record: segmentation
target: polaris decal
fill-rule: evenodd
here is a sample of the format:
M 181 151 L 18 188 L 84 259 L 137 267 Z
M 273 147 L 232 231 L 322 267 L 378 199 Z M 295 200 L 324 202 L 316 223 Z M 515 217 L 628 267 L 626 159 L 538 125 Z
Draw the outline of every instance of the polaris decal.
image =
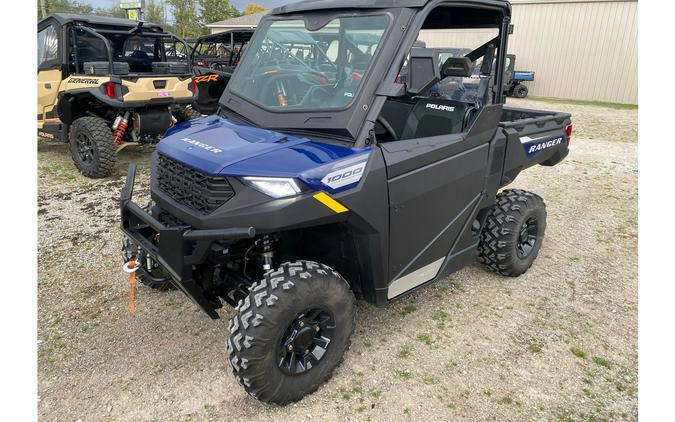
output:
M 435 104 L 431 103 L 427 103 L 425 108 L 429 108 L 448 112 L 454 112 L 455 108 L 450 106 Z
M 321 179 L 321 182 L 325 185 L 333 189 L 337 189 L 344 186 L 359 182 L 362 177 L 367 161 L 364 161 L 357 164 L 334 171 L 328 174 Z
M 523 144 L 526 153 L 529 158 L 544 150 L 558 145 L 562 144 L 564 137 L 553 137 L 548 136 L 537 138 L 531 138 L 527 136 L 520 137 L 520 139 Z
M 217 154 L 222 152 L 222 149 L 217 148 L 190 138 L 181 138 L 180 140 L 211 152 Z M 192 147 L 188 147 L 189 150 Z

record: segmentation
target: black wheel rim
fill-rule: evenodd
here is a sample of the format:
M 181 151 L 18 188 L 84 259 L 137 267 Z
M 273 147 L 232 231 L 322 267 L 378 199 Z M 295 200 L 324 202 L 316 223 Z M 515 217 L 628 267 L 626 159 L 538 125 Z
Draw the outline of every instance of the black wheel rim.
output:
M 517 253 L 520 258 L 525 258 L 529 256 L 536 245 L 538 233 L 538 224 L 536 218 L 530 217 L 521 226 L 517 243 Z
M 76 137 L 76 143 L 77 153 L 80 160 L 84 163 L 93 163 L 95 158 L 95 150 L 94 145 L 90 138 L 83 132 L 79 132 Z
M 325 309 L 316 307 L 309 309 L 297 315 L 286 330 L 281 340 L 277 356 L 278 366 L 285 373 L 289 375 L 298 375 L 308 371 L 319 363 L 325 356 L 330 343 L 333 338 L 335 327 L 334 319 L 331 313 Z

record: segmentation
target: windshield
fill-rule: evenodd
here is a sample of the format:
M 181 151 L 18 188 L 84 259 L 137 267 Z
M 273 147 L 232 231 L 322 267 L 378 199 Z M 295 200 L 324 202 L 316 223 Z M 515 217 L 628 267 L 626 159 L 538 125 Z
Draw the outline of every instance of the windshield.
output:
M 258 105 L 278 111 L 305 109 L 336 109 L 346 107 L 353 99 L 389 22 L 388 16 L 383 15 L 351 17 L 336 17 L 318 30 L 312 31 L 306 28 L 304 20 L 286 20 L 268 21 L 260 27 L 253 43 L 249 48 L 250 54 L 245 55 L 229 85 L 230 91 Z

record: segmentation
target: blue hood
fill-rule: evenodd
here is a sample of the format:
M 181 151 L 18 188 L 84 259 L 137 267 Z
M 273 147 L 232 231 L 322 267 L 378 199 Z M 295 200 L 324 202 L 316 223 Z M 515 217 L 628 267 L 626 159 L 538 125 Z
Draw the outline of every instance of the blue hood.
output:
M 157 148 L 160 153 L 200 171 L 214 175 L 243 176 L 296 177 L 315 187 L 325 174 L 353 163 L 367 160 L 370 153 L 370 148 L 353 148 L 320 142 L 306 138 L 263 129 L 226 119 L 215 115 L 179 124 L 168 130 L 163 140 L 159 143 Z M 344 186 L 335 190 L 323 185 L 320 188 L 332 191 L 341 191 L 350 186 Z

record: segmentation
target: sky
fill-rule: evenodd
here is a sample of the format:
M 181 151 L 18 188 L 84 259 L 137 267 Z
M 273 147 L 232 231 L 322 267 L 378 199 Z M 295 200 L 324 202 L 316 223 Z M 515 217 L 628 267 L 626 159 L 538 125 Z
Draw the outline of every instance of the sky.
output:
M 231 4 L 232 4 L 240 10 L 244 8 L 246 4 L 253 2 L 268 8 L 273 8 L 285 4 L 294 2 L 299 0 L 230 0 Z M 115 5 L 119 5 L 120 1 L 118 0 L 79 0 L 78 3 L 88 4 L 96 8 L 109 7 Z

